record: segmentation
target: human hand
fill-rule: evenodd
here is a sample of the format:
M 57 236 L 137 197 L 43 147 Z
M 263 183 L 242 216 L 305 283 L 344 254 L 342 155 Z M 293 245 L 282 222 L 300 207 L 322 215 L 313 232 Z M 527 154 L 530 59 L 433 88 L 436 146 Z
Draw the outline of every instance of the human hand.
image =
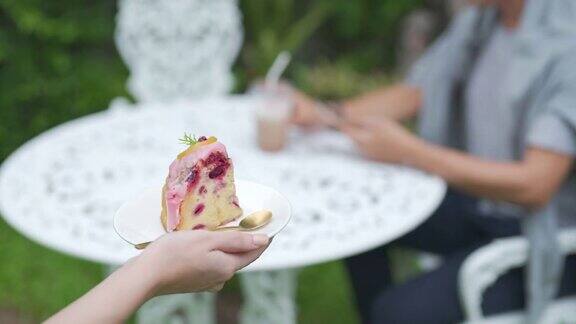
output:
M 357 145 L 362 154 L 371 159 L 391 163 L 413 164 L 411 163 L 413 153 L 421 142 L 419 138 L 410 132 L 399 123 L 390 119 L 380 119 L 377 121 L 364 121 L 360 124 L 354 124 L 348 123 L 341 126 L 340 129 L 349 136 Z
M 331 118 L 325 110 L 320 102 L 314 99 L 303 92 L 288 85 L 283 85 L 291 88 L 291 98 L 294 104 L 294 112 L 292 122 L 297 125 L 307 127 L 327 126 L 328 122 L 327 119 Z
M 166 235 L 149 245 L 143 253 L 128 262 L 83 296 L 47 320 L 46 323 L 124 323 L 129 316 L 146 301 L 156 295 L 205 291 L 216 291 L 222 288 L 225 282 L 232 277 L 235 272 L 254 261 L 268 246 L 269 241 L 268 236 L 234 232 L 180 231 Z
M 139 264 L 141 269 L 149 273 L 154 287 L 153 295 L 207 291 L 217 291 L 221 289 L 226 281 L 232 277 L 235 272 L 243 268 L 258 258 L 267 247 L 269 242 L 268 236 L 262 235 L 255 235 L 238 232 L 181 231 L 168 234 L 149 245 L 135 261 Z

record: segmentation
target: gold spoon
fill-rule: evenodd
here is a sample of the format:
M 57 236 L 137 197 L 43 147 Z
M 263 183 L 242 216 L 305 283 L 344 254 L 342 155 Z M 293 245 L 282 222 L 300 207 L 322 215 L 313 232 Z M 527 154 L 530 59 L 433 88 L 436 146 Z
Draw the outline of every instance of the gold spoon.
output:
M 268 210 L 261 210 L 252 213 L 241 220 L 238 226 L 221 226 L 214 229 L 213 231 L 232 230 L 251 231 L 262 227 L 268 224 L 272 218 L 272 213 Z M 151 242 L 138 243 L 133 246 L 139 250 L 146 248 Z
M 248 231 L 257 229 L 262 227 L 269 223 L 272 217 L 271 211 L 267 210 L 261 210 L 253 213 L 249 215 L 241 220 L 238 226 L 225 226 L 217 227 L 214 231 L 228 230 L 235 229 L 243 231 Z

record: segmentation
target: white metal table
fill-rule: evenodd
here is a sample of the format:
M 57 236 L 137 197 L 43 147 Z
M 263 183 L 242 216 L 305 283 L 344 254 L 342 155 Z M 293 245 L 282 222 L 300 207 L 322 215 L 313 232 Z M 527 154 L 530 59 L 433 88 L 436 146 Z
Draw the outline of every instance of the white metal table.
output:
M 26 143 L 10 156 L 0 168 L 0 209 L 7 222 L 29 238 L 56 250 L 82 258 L 107 264 L 120 264 L 139 253 L 115 234 L 112 225 L 113 213 L 122 202 L 147 187 L 161 184 L 172 159 L 183 148 L 178 140 L 184 132 L 200 135 L 215 135 L 227 146 L 229 153 L 234 160 L 236 177 L 259 182 L 276 188 L 288 197 L 293 206 L 293 219 L 286 229 L 276 237 L 268 250 L 246 270 L 243 280 L 246 300 L 242 318 L 244 323 L 290 323 L 295 321 L 294 293 L 296 281 L 295 272 L 284 270 L 342 258 L 365 251 L 393 240 L 419 225 L 432 213 L 443 197 L 446 187 L 441 179 L 410 168 L 371 162 L 361 158 L 347 138 L 335 132 L 300 133 L 296 130 L 292 133 L 288 147 L 280 153 L 269 153 L 259 150 L 255 143 L 254 101 L 248 97 L 238 96 L 194 101 L 183 101 L 160 105 L 149 104 L 101 112 L 68 122 L 46 132 Z M 190 312 L 202 323 L 214 322 L 210 312 L 211 297 L 203 296 L 203 313 L 197 308 Z M 148 309 L 162 308 L 161 302 L 157 302 Z

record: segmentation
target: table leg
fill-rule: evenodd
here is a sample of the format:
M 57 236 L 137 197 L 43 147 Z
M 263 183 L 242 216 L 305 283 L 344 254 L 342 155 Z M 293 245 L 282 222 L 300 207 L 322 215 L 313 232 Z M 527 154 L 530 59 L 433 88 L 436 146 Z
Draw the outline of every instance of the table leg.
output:
M 174 324 L 183 324 L 187 323 L 194 324 L 215 324 L 215 300 L 216 294 L 212 293 L 196 293 L 194 294 L 180 294 L 157 297 L 150 300 L 143 305 L 137 313 L 137 322 L 140 324 L 155 324 L 159 323 Z M 118 268 L 118 266 L 106 266 L 106 275 L 110 274 Z
M 244 295 L 244 305 L 241 314 L 241 323 L 246 324 L 292 324 L 296 323 L 296 306 L 295 302 L 298 271 L 293 269 L 287 270 L 267 271 L 247 273 L 241 275 L 241 283 Z
M 182 294 L 157 297 L 149 301 L 142 306 L 138 312 L 137 317 L 138 324 L 154 324 L 158 323 L 179 324 L 183 324 L 187 323 L 194 324 L 215 324 L 215 293 L 196 293 L 194 294 Z

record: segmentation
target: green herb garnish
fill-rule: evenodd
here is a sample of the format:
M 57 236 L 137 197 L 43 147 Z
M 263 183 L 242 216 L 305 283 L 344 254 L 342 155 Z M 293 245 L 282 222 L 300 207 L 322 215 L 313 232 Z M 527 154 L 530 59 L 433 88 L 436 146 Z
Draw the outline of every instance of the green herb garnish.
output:
M 191 146 L 197 143 L 198 141 L 198 140 L 194 135 L 190 135 L 186 133 L 184 133 L 183 137 L 178 140 L 183 144 L 185 144 Z

